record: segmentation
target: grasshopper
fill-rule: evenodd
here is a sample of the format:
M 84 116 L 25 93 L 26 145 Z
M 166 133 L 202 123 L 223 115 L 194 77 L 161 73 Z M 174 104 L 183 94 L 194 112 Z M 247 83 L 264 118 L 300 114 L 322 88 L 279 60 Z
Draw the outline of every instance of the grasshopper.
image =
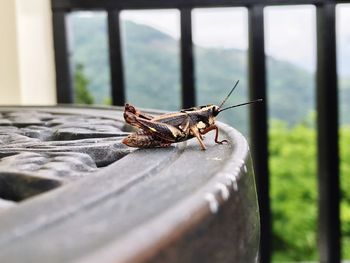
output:
M 221 112 L 232 108 L 249 104 L 260 101 L 263 101 L 261 99 L 232 106 L 222 109 L 222 107 L 237 86 L 239 81 L 238 80 L 229 93 L 219 106 L 213 105 L 199 106 L 181 110 L 180 112 L 163 114 L 159 116 L 152 116 L 144 113 L 138 110 L 133 106 L 127 103 L 125 105 L 124 114 L 124 118 L 127 123 L 139 129 L 122 140 L 122 143 L 131 147 L 143 148 L 164 147 L 169 147 L 171 144 L 185 141 L 190 139 L 196 137 L 202 150 L 206 149 L 203 140 L 203 135 L 213 130 L 216 130 L 215 143 L 222 144 L 228 140 L 219 141 L 218 138 L 219 131 L 215 123 L 216 116 Z

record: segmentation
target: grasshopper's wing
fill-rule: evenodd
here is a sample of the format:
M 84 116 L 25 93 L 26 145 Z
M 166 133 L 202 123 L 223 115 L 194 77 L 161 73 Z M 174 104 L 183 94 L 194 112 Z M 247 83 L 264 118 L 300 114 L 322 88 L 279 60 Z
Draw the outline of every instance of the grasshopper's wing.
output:
M 125 112 L 124 115 L 126 122 L 145 131 L 146 133 L 151 134 L 157 137 L 170 142 L 176 142 L 181 141 L 182 138 L 186 137 L 186 133 L 185 133 L 181 130 L 171 125 L 164 123 L 156 121 L 152 121 L 142 118 L 141 118 L 130 112 Z

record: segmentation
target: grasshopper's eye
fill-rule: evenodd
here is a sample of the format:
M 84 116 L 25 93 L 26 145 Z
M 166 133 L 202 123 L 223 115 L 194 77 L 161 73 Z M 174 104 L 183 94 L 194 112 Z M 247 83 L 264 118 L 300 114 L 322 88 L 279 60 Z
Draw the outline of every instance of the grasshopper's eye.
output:
M 216 116 L 219 114 L 220 110 L 218 106 L 214 106 L 213 109 L 213 115 Z

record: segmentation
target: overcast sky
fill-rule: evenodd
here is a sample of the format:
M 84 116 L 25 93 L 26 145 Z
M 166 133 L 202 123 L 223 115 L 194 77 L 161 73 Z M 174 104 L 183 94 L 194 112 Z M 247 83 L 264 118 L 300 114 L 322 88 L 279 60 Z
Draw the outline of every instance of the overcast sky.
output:
M 313 71 L 315 67 L 315 47 L 316 43 L 315 18 L 315 6 L 283 6 L 281 7 L 269 7 L 265 8 L 265 47 L 267 54 L 271 55 L 279 59 L 287 60 L 309 70 Z M 193 39 L 195 44 L 206 47 L 235 48 L 246 49 L 248 45 L 247 36 L 247 9 L 243 8 L 214 8 L 209 9 L 197 9 L 193 10 Z M 149 10 L 147 11 L 123 11 L 121 17 L 138 23 L 149 25 L 169 34 L 178 39 L 180 34 L 179 21 L 179 12 L 176 10 Z M 341 36 L 350 36 L 350 5 L 337 5 L 337 29 Z

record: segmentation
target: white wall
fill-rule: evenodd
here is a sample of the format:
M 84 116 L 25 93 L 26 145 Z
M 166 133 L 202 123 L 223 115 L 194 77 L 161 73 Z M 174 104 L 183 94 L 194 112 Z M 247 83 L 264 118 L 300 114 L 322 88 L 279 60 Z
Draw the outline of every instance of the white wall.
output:
M 51 105 L 56 103 L 54 58 L 53 47 L 52 30 L 51 9 L 49 0 L 0 0 L 0 34 L 1 38 L 0 43 L 0 105 L 34 105 Z

